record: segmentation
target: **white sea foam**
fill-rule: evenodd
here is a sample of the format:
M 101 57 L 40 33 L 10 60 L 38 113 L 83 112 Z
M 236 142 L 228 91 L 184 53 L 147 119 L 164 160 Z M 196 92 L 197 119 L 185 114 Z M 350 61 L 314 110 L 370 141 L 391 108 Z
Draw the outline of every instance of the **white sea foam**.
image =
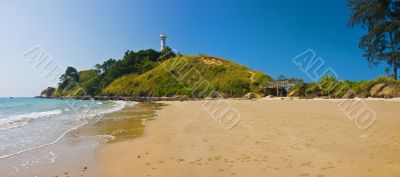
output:
M 104 108 L 97 110 L 91 115 L 86 114 L 84 120 L 86 121 L 81 122 L 77 125 L 74 126 L 63 132 L 60 132 L 60 135 L 50 142 L 39 145 L 27 147 L 18 151 L 5 154 L 0 154 L 0 159 L 2 159 L 10 157 L 30 151 L 37 149 L 38 149 L 52 145 L 58 143 L 66 134 L 87 124 L 89 119 L 91 119 L 98 115 L 106 114 L 122 110 L 124 108 L 128 105 L 132 105 L 137 103 L 134 102 L 116 101 L 113 101 L 114 105 L 113 106 L 108 108 Z M 39 118 L 39 117 L 55 115 L 56 114 L 60 114 L 63 112 L 60 110 L 56 110 L 60 112 L 54 112 L 46 114 L 45 113 L 41 114 L 37 113 L 38 114 L 32 114 L 29 116 L 24 115 L 19 117 L 25 118 L 23 117 L 30 117 L 30 119 Z M 111 139 L 112 139 L 111 135 L 110 137 L 106 137 Z M 2 124 L 2 122 L 0 122 L 0 127 Z M 102 106 L 104 105 L 99 104 Z M 92 116 L 92 118 L 89 117 Z M 2 121 L 1 118 L 0 121 Z
M 125 108 L 127 104 L 127 102 L 123 101 L 113 101 L 115 104 L 116 105 L 112 108 L 101 111 L 101 114 L 105 114 L 114 112 L 119 111 Z
M 115 112 L 120 111 L 125 108 L 128 104 L 128 102 L 124 101 L 113 101 L 114 105 L 112 108 L 97 110 L 99 111 L 89 116 L 94 117 L 94 116 L 106 114 Z M 133 103 L 135 103 L 134 101 Z
M 19 127 L 26 125 L 30 121 L 34 119 L 42 118 L 62 114 L 62 110 L 51 110 L 53 111 L 36 112 L 25 114 L 10 116 L 6 118 L 0 118 L 0 131 Z

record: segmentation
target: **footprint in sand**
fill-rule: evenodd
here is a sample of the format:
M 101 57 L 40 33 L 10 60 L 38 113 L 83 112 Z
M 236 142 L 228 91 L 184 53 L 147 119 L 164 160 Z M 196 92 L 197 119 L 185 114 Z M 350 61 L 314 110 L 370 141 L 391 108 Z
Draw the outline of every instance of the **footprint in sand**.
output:
M 321 168 L 321 170 L 326 170 L 331 169 L 336 167 L 334 166 L 329 166 Z
M 288 169 L 293 168 L 295 166 L 290 164 L 285 168 Z
M 309 173 L 303 173 L 298 176 L 302 177 L 308 177 L 309 175 Z
M 394 164 L 394 162 L 392 161 L 387 161 L 386 164 Z
M 312 162 L 305 162 L 300 165 L 301 166 L 306 166 L 311 167 L 312 166 Z

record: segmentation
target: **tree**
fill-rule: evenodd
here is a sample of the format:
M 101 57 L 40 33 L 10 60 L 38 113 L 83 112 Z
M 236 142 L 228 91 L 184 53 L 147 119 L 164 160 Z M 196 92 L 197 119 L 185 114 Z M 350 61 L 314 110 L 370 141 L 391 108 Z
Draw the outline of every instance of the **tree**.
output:
M 110 58 L 110 59 L 106 61 L 102 64 L 96 64 L 95 67 L 99 72 L 101 74 L 109 70 L 116 62 L 116 60 Z
M 364 55 L 371 65 L 375 65 L 383 61 L 388 63 L 391 68 L 393 67 L 393 76 L 397 81 L 398 73 L 398 67 L 400 63 L 399 55 L 398 51 L 400 47 L 400 1 L 396 0 L 348 0 L 348 5 L 351 12 L 351 17 L 349 21 L 349 26 L 354 27 L 359 24 L 362 29 L 366 30 L 369 32 L 362 36 L 359 44 L 360 48 L 364 50 Z
M 320 87 L 321 94 L 325 96 L 331 96 L 331 94 L 338 86 L 338 80 L 333 76 L 329 74 L 326 74 L 320 79 L 318 83 Z
M 64 89 L 66 87 L 69 85 L 76 85 L 76 83 L 79 83 L 79 75 L 77 70 L 73 67 L 68 67 L 65 73 L 61 75 L 60 80 L 60 88 Z
M 93 96 L 99 93 L 100 93 L 99 75 L 99 71 L 94 69 L 90 69 L 92 70 L 84 70 L 79 72 L 79 84 L 81 88 L 85 91 L 87 95 L 89 95 Z

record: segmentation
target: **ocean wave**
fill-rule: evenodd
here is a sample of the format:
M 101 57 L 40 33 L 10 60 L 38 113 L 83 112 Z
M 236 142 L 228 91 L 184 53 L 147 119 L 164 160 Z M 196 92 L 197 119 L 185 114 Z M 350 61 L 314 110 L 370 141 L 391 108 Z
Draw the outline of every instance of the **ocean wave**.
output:
M 101 113 L 104 114 L 110 113 L 122 110 L 123 109 L 128 105 L 128 102 L 124 101 L 114 101 L 112 102 L 116 105 L 114 107 L 107 110 L 102 111 Z
M 61 139 L 68 133 L 81 127 L 87 125 L 88 121 L 87 119 L 83 119 L 86 121 L 81 122 L 81 123 L 70 128 L 68 130 L 63 132 L 53 140 L 50 141 L 52 142 L 42 144 L 42 145 L 35 146 L 23 149 L 13 153 L 6 154 L 4 155 L 0 154 L 0 159 L 2 159 L 10 157 L 27 152 L 56 144 Z M 91 116 L 95 116 L 99 114 L 106 114 L 122 110 L 123 109 L 128 105 L 128 106 L 136 104 L 136 102 L 115 101 L 111 101 L 114 103 L 111 108 L 108 108 L 102 109 L 94 115 Z M 109 139 L 113 139 L 113 137 L 111 136 L 105 136 L 102 138 Z M 0 131 L 3 125 L 2 119 L 0 119 Z M 61 114 L 63 112 L 60 110 L 56 110 Z M 103 106 L 107 104 L 100 104 L 99 105 Z M 10 123 L 7 124 L 10 125 Z M 52 112 L 55 113 L 57 112 Z
M 49 117 L 52 116 L 62 114 L 62 110 L 51 110 L 53 111 L 36 112 L 25 114 L 10 116 L 6 118 L 0 118 L 0 131 L 20 127 L 26 125 L 30 121 L 33 119 Z
M 96 122 L 101 120 L 102 116 L 102 115 L 111 113 L 119 111 L 125 108 L 128 104 L 128 102 L 122 101 L 110 101 L 113 103 L 112 107 L 107 107 L 109 108 L 103 107 L 100 109 L 89 109 L 85 111 L 79 119 L 83 119 L 82 118 L 87 121 L 92 121 Z M 102 105 L 100 106 L 105 106 L 103 105 Z

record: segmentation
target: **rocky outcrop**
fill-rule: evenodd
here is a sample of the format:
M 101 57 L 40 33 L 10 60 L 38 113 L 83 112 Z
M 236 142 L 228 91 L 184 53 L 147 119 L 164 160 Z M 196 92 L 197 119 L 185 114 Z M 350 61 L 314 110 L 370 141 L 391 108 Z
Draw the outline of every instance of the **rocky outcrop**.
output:
M 381 83 L 374 85 L 370 90 L 370 96 L 374 97 L 378 97 L 378 93 L 381 92 L 386 85 L 385 83 Z
M 392 85 L 391 85 L 384 87 L 381 91 L 376 94 L 377 97 L 392 98 L 395 97 L 399 97 L 400 95 L 400 88 L 396 86 Z
M 245 94 L 244 98 L 249 99 L 257 99 L 262 97 L 262 95 L 261 94 L 249 92 L 250 93 Z
M 48 88 L 42 91 L 40 95 L 41 98 L 50 98 L 52 97 L 54 92 L 55 92 L 56 89 L 52 87 L 48 87 Z
M 371 97 L 388 98 L 399 97 L 400 95 L 400 87 L 397 85 L 388 85 L 384 83 L 379 83 L 372 87 L 369 92 Z

